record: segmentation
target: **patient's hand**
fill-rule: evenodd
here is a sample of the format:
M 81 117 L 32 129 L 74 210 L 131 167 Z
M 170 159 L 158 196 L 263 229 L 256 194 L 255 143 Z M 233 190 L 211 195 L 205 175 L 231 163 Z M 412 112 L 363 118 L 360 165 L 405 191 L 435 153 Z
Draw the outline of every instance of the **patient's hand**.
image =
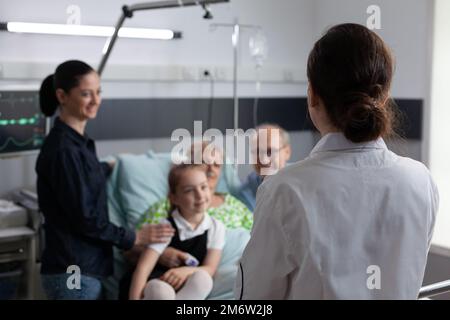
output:
M 184 261 L 187 259 L 188 255 L 184 252 L 171 247 L 167 247 L 160 256 L 158 262 L 163 265 L 169 268 L 173 268 L 178 267 L 182 265 L 184 265 Z

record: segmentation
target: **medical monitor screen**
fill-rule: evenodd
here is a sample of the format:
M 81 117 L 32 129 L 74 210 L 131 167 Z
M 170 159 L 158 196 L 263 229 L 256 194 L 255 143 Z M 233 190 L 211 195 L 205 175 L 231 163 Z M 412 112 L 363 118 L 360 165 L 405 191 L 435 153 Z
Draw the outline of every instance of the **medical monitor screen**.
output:
M 47 124 L 46 117 L 40 112 L 39 103 L 39 96 L 37 91 L 6 91 L 0 90 L 0 156 L 33 153 L 40 149 L 43 143 L 46 134 Z

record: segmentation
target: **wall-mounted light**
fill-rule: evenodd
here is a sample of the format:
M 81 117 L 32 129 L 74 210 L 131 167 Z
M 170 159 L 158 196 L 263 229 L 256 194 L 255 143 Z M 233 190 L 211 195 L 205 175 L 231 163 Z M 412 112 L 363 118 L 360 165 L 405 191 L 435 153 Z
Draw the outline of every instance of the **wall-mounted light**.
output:
M 62 35 L 86 36 L 107 37 L 111 37 L 114 33 L 115 27 L 79 25 L 59 24 L 38 23 L 16 22 L 0 22 L 0 30 L 17 33 L 30 33 L 39 34 Z M 134 28 L 127 28 L 123 27 L 119 29 L 118 36 L 125 38 L 151 39 L 160 40 L 168 40 L 181 38 L 181 32 L 167 29 Z

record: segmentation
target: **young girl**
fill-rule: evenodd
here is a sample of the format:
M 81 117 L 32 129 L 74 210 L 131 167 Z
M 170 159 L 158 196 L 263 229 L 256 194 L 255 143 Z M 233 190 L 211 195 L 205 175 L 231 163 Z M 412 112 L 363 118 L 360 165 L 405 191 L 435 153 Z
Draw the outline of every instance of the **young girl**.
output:
M 170 242 L 159 244 L 152 244 L 142 253 L 133 276 L 129 296 L 131 300 L 141 299 L 154 300 L 166 299 L 171 300 L 175 299 L 182 300 L 198 300 L 205 299 L 211 290 L 213 282 L 212 278 L 219 264 L 225 239 L 225 228 L 223 224 L 206 213 L 211 201 L 211 194 L 206 175 L 206 168 L 202 165 L 183 164 L 172 168 L 169 174 L 169 197 L 172 207 L 171 214 L 167 220 L 175 229 L 175 233 Z M 168 245 L 190 254 L 194 259 L 187 260 L 185 266 L 170 269 L 157 263 L 159 256 Z M 199 261 L 199 266 L 192 265 L 192 261 Z

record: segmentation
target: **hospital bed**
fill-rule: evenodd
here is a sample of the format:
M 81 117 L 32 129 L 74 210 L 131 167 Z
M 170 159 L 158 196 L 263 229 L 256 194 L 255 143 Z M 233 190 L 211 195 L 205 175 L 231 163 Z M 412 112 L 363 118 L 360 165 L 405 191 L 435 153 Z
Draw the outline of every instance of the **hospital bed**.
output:
M 436 283 L 435 283 L 422 287 L 419 292 L 419 299 L 426 299 L 445 293 L 450 292 L 450 280 L 445 280 L 447 281 L 443 281 Z
M 147 153 L 137 155 L 127 154 L 107 158 L 103 160 L 116 160 L 116 164 L 107 185 L 108 197 L 108 204 L 110 220 L 117 225 L 133 229 L 140 219 L 144 211 L 152 204 L 166 197 L 168 193 L 167 176 L 172 163 L 169 153 L 156 153 L 149 149 Z M 234 299 L 233 289 L 237 272 L 238 262 L 250 237 L 249 232 L 242 229 L 227 230 L 226 241 L 219 267 L 215 276 L 213 289 L 207 299 Z M 114 275 L 106 280 L 104 284 L 106 291 L 106 299 L 117 299 L 119 283 L 122 276 L 127 269 L 127 263 L 119 250 L 114 249 Z M 240 185 L 240 181 L 233 165 L 224 165 L 222 171 L 217 188 L 217 192 L 227 192 L 232 194 L 236 192 Z M 418 299 L 428 299 L 437 295 L 450 291 L 450 280 L 449 280 L 422 287 Z
M 134 229 L 142 215 L 149 206 L 157 201 L 166 197 L 168 193 L 167 177 L 171 164 L 170 153 L 156 153 L 150 150 L 144 154 L 136 155 L 127 154 L 115 157 L 116 164 L 107 185 L 108 195 L 108 204 L 110 220 L 117 225 Z M 226 234 L 226 241 L 219 267 L 214 278 L 214 285 L 208 299 L 233 299 L 233 289 L 239 260 L 250 236 L 248 231 L 242 229 L 228 230 Z M 127 263 L 119 250 L 114 249 L 114 275 L 106 280 L 104 284 L 107 299 L 117 299 L 118 295 L 119 281 L 127 268 Z M 233 193 L 239 186 L 240 182 L 233 165 L 224 165 L 216 191 Z

